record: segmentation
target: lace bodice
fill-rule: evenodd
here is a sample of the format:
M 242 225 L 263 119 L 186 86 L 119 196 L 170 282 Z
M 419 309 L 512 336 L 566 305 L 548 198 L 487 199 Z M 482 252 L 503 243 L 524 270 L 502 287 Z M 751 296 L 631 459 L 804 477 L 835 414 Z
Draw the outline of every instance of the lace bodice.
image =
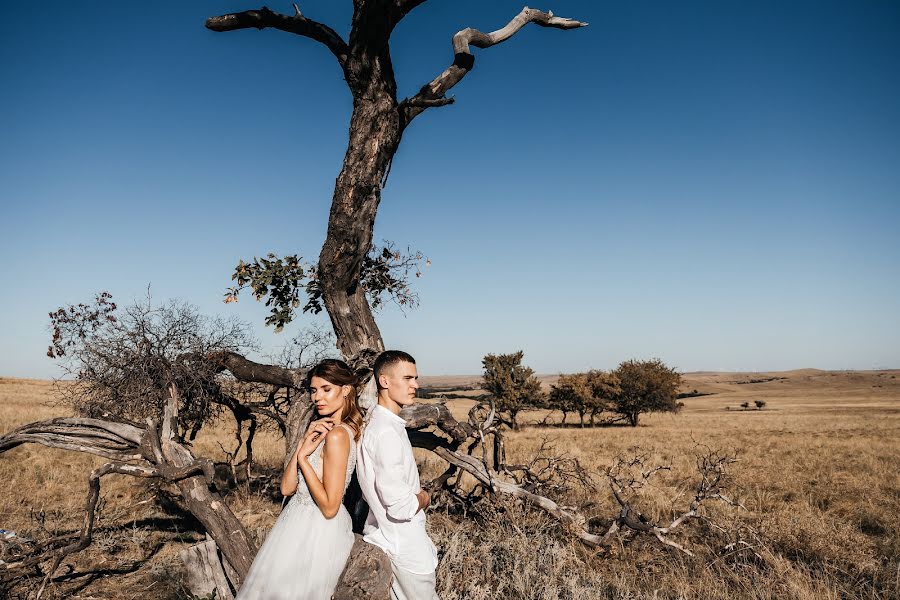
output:
M 315 502 L 311 496 L 305 480 L 302 474 L 298 471 L 298 487 L 296 492 L 292 497 L 285 508 L 289 508 L 292 505 L 314 505 Z M 356 444 L 353 431 L 345 424 L 341 422 L 340 426 L 344 427 L 350 436 L 350 450 L 348 458 L 346 474 L 343 488 L 345 492 L 351 480 L 356 463 Z M 309 457 L 309 461 L 317 475 L 321 481 L 322 475 L 322 459 L 321 455 L 324 445 L 323 441 Z

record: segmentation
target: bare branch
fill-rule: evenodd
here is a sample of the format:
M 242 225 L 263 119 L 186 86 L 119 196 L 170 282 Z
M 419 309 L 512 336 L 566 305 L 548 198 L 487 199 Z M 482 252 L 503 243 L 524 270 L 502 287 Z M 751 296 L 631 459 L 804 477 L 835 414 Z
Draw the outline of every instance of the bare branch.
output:
M 401 102 L 400 107 L 403 127 L 407 126 L 412 120 L 427 108 L 433 106 L 443 106 L 453 102 L 453 98 L 446 98 L 445 94 L 460 81 L 474 67 L 474 57 L 469 46 L 487 48 L 507 40 L 529 22 L 540 26 L 562 29 L 570 29 L 584 27 L 587 23 L 572 19 L 557 17 L 550 12 L 546 13 L 526 7 L 503 28 L 486 34 L 474 28 L 467 28 L 456 33 L 453 37 L 454 59 L 453 63 L 432 81 L 421 88 L 417 94 Z M 399 5 L 411 5 L 408 10 L 422 2 L 398 0 Z
M 207 18 L 205 25 L 208 29 L 218 32 L 232 31 L 241 29 L 256 28 L 260 30 L 267 28 L 272 28 L 310 38 L 326 45 L 335 56 L 341 66 L 345 67 L 349 53 L 349 48 L 340 35 L 331 28 L 323 24 L 303 16 L 295 3 L 294 7 L 296 14 L 292 16 L 277 13 L 265 7 L 258 10 L 251 10 Z
M 24 443 L 37 443 L 50 447 L 89 453 L 115 460 L 129 460 L 142 458 L 136 450 L 143 433 L 141 429 L 126 424 L 86 418 L 58 418 L 24 425 L 0 437 L 0 454 Z
M 435 98 L 426 98 L 417 96 L 407 100 L 405 106 L 426 108 L 446 106 L 455 102 L 455 98 L 451 97 Z
M 394 26 L 398 23 L 410 12 L 414 9 L 427 1 L 428 0 L 394 0 L 393 4 L 394 16 Z
M 654 530 L 653 532 L 656 538 L 661 542 L 666 545 L 676 549 L 684 553 L 689 556 L 695 556 L 691 551 L 687 549 L 682 545 L 675 542 L 668 538 L 664 535 L 659 532 Z
M 221 352 L 208 357 L 224 370 L 228 370 L 234 377 L 242 381 L 260 383 L 297 388 L 303 388 L 307 369 L 293 369 L 259 363 L 250 360 L 234 352 Z
M 519 498 L 527 501 L 555 517 L 565 524 L 569 526 L 578 538 L 588 545 L 596 547 L 608 544 L 607 537 L 590 533 L 584 526 L 585 520 L 583 516 L 565 509 L 552 500 L 544 496 L 530 492 L 517 485 L 503 481 L 491 476 L 481 461 L 473 457 L 464 455 L 444 447 L 437 447 L 434 452 L 449 463 L 456 466 L 472 475 L 487 489 Z
M 403 408 L 399 414 L 406 422 L 407 429 L 418 429 L 430 426 L 435 426 L 448 435 L 457 443 L 463 442 L 474 433 L 473 428 L 467 423 L 460 423 L 454 418 L 445 404 L 439 403 L 435 404 L 416 404 Z
M 91 474 L 91 494 L 99 494 L 99 478 L 108 473 L 118 473 L 141 477 L 159 477 L 176 484 L 188 509 L 201 523 L 210 536 L 217 541 L 225 557 L 241 578 L 247 573 L 256 548 L 246 531 L 218 493 L 210 490 L 213 474 L 212 463 L 206 459 L 196 459 L 188 448 L 179 443 L 174 431 L 177 415 L 178 394 L 174 387 L 169 390 L 169 400 L 162 428 L 164 437 L 160 438 L 157 431 L 158 423 L 151 418 L 146 429 L 94 419 L 57 419 L 29 424 L 0 437 L 0 454 L 23 443 L 39 443 L 47 446 L 114 457 L 117 461 L 105 465 Z M 89 495 L 87 520 L 78 541 L 60 550 L 60 556 L 51 572 L 55 571 L 63 556 L 84 548 L 89 543 L 96 497 Z M 37 563 L 16 562 L 5 565 L 4 569 L 24 568 Z M 120 436 L 119 449 L 111 450 L 107 447 L 115 435 Z M 47 558 L 47 553 L 43 552 L 38 562 Z M 125 460 L 134 461 L 128 465 Z

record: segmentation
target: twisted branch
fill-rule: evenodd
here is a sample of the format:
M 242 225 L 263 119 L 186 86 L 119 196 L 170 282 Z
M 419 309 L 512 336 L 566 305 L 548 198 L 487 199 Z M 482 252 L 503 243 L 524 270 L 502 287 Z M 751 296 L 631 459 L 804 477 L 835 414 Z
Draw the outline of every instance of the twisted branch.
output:
M 171 385 L 161 425 L 152 419 L 148 419 L 148 427 L 143 429 L 133 425 L 96 419 L 76 418 L 55 419 L 28 424 L 0 437 L 0 454 L 24 443 L 36 443 L 51 447 L 98 455 L 115 459 L 90 472 L 84 522 L 76 540 L 61 547 L 58 543 L 72 540 L 71 536 L 59 536 L 42 545 L 35 544 L 28 552 L 21 553 L 0 565 L 0 578 L 7 579 L 32 569 L 42 562 L 53 557 L 51 568 L 46 574 L 38 594 L 39 598 L 64 558 L 87 547 L 91 543 L 101 478 L 112 473 L 148 478 L 159 478 L 178 485 L 189 511 L 199 520 L 213 537 L 217 537 L 223 553 L 241 577 L 246 573 L 255 550 L 242 526 L 218 494 L 208 491 L 214 474 L 211 461 L 194 457 L 177 439 L 178 390 Z
M 544 12 L 526 7 L 504 27 L 488 34 L 473 28 L 467 28 L 456 33 L 453 37 L 454 62 L 429 83 L 422 87 L 418 93 L 400 103 L 401 122 L 404 128 L 417 116 L 429 107 L 446 105 L 454 102 L 453 98 L 449 98 L 444 95 L 463 79 L 474 66 L 474 56 L 469 46 L 487 48 L 507 40 L 528 23 L 532 23 L 544 27 L 563 29 L 572 29 L 587 26 L 586 22 L 554 16 L 552 12 Z M 415 1 L 401 4 L 417 4 Z
M 310 38 L 324 44 L 334 55 L 343 69 L 346 65 L 349 52 L 348 46 L 337 32 L 326 25 L 303 16 L 295 4 L 295 15 L 290 16 L 274 12 L 266 7 L 256 10 L 251 10 L 211 17 L 206 20 L 205 26 L 212 31 L 223 32 L 251 28 L 263 29 L 272 28 Z

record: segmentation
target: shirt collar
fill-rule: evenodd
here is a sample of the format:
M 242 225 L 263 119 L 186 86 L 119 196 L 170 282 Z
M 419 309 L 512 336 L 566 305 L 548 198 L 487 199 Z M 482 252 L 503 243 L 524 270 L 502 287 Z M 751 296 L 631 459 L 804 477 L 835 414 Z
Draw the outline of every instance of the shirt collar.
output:
M 382 415 L 382 418 L 387 419 L 391 423 L 400 425 L 405 428 L 406 424 L 406 421 L 385 407 L 377 403 L 373 408 L 377 413 Z

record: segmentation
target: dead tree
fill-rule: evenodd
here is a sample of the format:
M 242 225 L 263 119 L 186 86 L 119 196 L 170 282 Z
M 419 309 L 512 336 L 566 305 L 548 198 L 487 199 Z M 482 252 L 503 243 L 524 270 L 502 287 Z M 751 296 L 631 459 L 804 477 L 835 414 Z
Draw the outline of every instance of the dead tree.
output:
M 454 61 L 414 96 L 398 101 L 389 42 L 393 30 L 410 11 L 422 4 L 425 0 L 355 0 L 351 31 L 346 41 L 333 29 L 304 15 L 295 3 L 295 14 L 286 15 L 264 8 L 208 18 L 206 28 L 220 32 L 248 29 L 274 29 L 309 38 L 325 45 L 333 55 L 343 75 L 353 99 L 347 150 L 333 193 L 326 239 L 320 254 L 316 271 L 317 285 L 332 323 L 341 354 L 357 367 L 385 348 L 367 299 L 365 286 L 360 285 L 363 266 L 372 246 L 374 221 L 391 164 L 405 131 L 417 116 L 430 108 L 445 106 L 455 101 L 446 95 L 474 67 L 474 56 L 470 47 L 486 48 L 505 41 L 529 23 L 551 28 L 568 29 L 583 27 L 585 23 L 526 7 L 503 28 L 487 33 L 469 27 L 452 36 Z
M 222 32 L 243 29 L 275 29 L 315 40 L 329 48 L 343 74 L 353 99 L 347 150 L 333 194 L 326 238 L 315 267 L 304 270 L 295 257 L 274 258 L 254 269 L 240 262 L 235 274 L 238 285 L 252 285 L 258 298 L 269 294 L 276 326 L 289 321 L 301 287 L 309 297 L 309 310 L 327 309 L 341 354 L 356 368 L 364 371 L 384 345 L 366 294 L 382 283 L 367 277 L 384 273 L 392 265 L 390 252 L 380 261 L 372 256 L 373 225 L 391 164 L 406 129 L 425 110 L 454 103 L 448 94 L 475 65 L 471 46 L 484 49 L 507 40 L 527 24 L 566 30 L 587 24 L 526 7 L 501 29 L 487 33 L 469 27 L 453 35 L 453 62 L 410 98 L 398 100 L 388 40 L 398 23 L 425 0 L 354 0 L 353 24 L 346 40 L 330 27 L 306 17 L 295 4 L 295 14 L 286 15 L 264 8 L 208 18 L 206 28 Z M 180 437 L 177 420 L 179 388 L 170 385 L 161 424 L 152 420 L 144 426 L 101 419 L 58 419 L 27 425 L 0 437 L 0 453 L 26 442 L 104 456 L 112 461 L 91 474 L 84 524 L 75 542 L 60 540 L 3 564 L 0 572 L 11 575 L 50 561 L 51 567 L 43 572 L 45 586 L 64 557 L 89 545 L 101 477 L 111 473 L 158 478 L 176 484 L 186 509 L 196 516 L 223 554 L 222 569 L 236 587 L 246 574 L 256 547 L 215 488 L 208 462 L 193 456 Z M 623 509 L 605 533 L 590 531 L 583 516 L 553 500 L 548 474 L 587 481 L 581 471 L 550 457 L 543 464 L 511 465 L 506 462 L 503 438 L 491 406 L 477 405 L 465 422 L 456 421 L 444 405 L 416 405 L 403 410 L 414 445 L 431 450 L 447 462 L 447 470 L 426 486 L 464 503 L 506 494 L 519 498 L 563 521 L 584 543 L 601 547 L 612 543 L 618 531 L 649 532 L 665 543 L 669 532 L 698 513 L 704 500 L 718 496 L 718 484 L 697 495 L 690 509 L 672 524 L 647 527 L 617 483 L 611 487 Z M 254 363 L 236 352 L 226 350 L 184 357 L 231 374 L 238 381 L 264 385 L 301 396 L 304 369 Z M 357 544 L 334 598 L 385 598 L 391 575 L 381 553 Z M 278 416 L 289 456 L 310 415 L 308 402 L 288 402 L 288 413 Z M 271 402 L 240 402 L 223 393 L 216 400 L 233 411 L 239 424 L 250 414 L 272 416 Z M 282 286 L 275 290 L 255 275 L 276 271 Z M 217 569 L 212 569 L 219 595 L 227 597 Z M 474 488 L 465 488 L 462 473 L 468 473 L 477 481 Z M 216 554 L 207 550 L 201 553 L 208 564 Z M 361 585 L 359 577 L 371 578 Z

